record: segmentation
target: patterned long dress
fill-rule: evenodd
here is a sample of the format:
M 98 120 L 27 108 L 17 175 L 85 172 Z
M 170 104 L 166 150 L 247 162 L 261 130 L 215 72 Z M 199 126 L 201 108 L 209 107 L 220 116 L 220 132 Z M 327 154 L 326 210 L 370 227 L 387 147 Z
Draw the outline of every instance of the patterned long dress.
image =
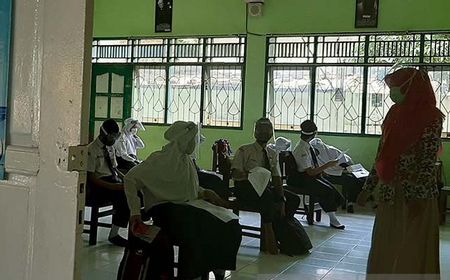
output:
M 366 181 L 364 189 L 373 194 L 378 202 L 367 271 L 369 279 L 380 279 L 381 274 L 415 274 L 411 279 L 439 279 L 439 229 L 438 206 L 437 198 L 439 193 L 436 180 L 436 167 L 437 153 L 441 142 L 440 138 L 442 127 L 442 121 L 438 120 L 425 130 L 420 140 L 401 156 L 397 166 L 397 172 L 392 184 L 383 184 L 379 180 L 374 168 Z M 384 275 L 382 279 L 392 279 Z

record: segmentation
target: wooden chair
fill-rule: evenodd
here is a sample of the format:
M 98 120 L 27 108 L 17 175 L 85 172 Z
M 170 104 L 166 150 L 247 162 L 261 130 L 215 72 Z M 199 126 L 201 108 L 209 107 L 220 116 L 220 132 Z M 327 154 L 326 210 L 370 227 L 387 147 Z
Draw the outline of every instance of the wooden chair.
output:
M 306 215 L 308 224 L 313 226 L 314 222 L 314 212 L 316 215 L 316 221 L 319 222 L 321 221 L 321 210 L 320 206 L 314 196 L 311 196 L 305 193 L 299 193 L 299 190 L 286 184 L 284 184 L 285 189 L 289 190 L 301 195 L 303 204 L 301 203 L 299 208 L 295 214 L 302 214 Z M 297 165 L 294 157 L 291 151 L 282 151 L 279 155 L 279 159 L 282 176 L 283 181 L 285 182 L 289 176 L 297 172 Z
M 86 201 L 85 206 L 91 208 L 90 215 L 90 220 L 84 220 L 84 225 L 89 227 L 83 230 L 83 233 L 89 233 L 89 245 L 96 245 L 97 241 L 98 227 L 112 228 L 112 224 L 110 223 L 99 222 L 99 219 L 105 217 L 113 215 L 112 203 L 108 201 L 100 200 L 96 199 L 94 195 L 89 190 L 87 185 L 86 197 Z M 107 209 L 103 209 L 107 207 Z

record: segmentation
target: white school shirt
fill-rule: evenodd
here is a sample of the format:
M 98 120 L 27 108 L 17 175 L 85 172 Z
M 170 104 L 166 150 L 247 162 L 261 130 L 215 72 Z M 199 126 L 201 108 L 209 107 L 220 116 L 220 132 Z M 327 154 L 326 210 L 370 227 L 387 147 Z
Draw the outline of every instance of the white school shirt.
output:
M 297 166 L 297 171 L 301 173 L 305 172 L 306 169 L 310 168 L 314 168 L 314 165 L 310 151 L 310 144 L 305 141 L 301 139 L 297 144 L 292 153 L 295 159 Z

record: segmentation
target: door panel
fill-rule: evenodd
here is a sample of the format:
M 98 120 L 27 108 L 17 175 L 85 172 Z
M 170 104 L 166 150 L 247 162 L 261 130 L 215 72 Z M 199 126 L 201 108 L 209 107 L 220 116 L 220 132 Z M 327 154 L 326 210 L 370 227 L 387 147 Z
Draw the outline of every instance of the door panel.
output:
M 90 120 L 90 133 L 89 137 L 91 141 L 98 135 L 100 127 L 103 121 L 109 118 L 115 119 L 119 124 L 120 127 L 124 120 L 131 116 L 132 72 L 132 66 L 130 65 L 93 64 L 92 76 Z

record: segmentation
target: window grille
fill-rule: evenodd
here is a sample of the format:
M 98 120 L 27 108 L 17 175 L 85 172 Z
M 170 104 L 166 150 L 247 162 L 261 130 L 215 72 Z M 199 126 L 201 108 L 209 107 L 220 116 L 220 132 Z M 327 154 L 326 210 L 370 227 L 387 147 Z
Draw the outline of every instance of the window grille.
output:
M 430 33 L 396 34 L 386 34 L 338 35 L 323 35 L 290 37 L 274 36 L 268 38 L 266 102 L 266 115 L 274 121 L 275 128 L 279 130 L 299 130 L 300 123 L 306 119 L 312 119 L 317 123 L 319 131 L 327 133 L 363 134 L 376 135 L 381 133 L 381 124 L 392 103 L 389 97 L 389 90 L 382 79 L 393 64 L 400 62 L 428 70 L 437 99 L 437 105 L 447 117 L 444 126 L 444 136 L 450 135 L 450 124 L 448 120 L 450 116 L 450 33 Z
M 202 122 L 204 126 L 241 127 L 243 88 L 243 81 L 245 57 L 245 37 L 236 36 L 234 37 L 206 38 L 182 38 L 160 39 L 155 38 L 139 39 L 94 40 L 92 62 L 97 63 L 134 63 L 134 78 L 132 105 L 132 115 L 145 123 L 168 124 L 178 120 Z

